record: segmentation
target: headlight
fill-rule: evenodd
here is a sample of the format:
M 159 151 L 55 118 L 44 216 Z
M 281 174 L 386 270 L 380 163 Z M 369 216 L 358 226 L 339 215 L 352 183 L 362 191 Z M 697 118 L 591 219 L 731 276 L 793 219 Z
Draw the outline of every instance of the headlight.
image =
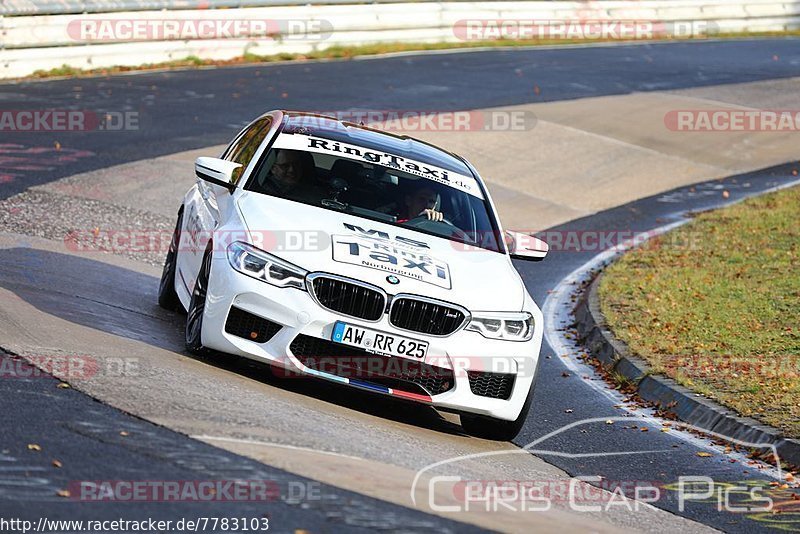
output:
M 292 287 L 305 290 L 304 280 L 308 271 L 294 265 L 264 251 L 242 242 L 235 242 L 227 247 L 227 255 L 230 265 L 239 272 L 268 283 L 280 287 Z
M 470 324 L 465 329 L 478 332 L 487 338 L 515 341 L 527 341 L 532 338 L 534 331 L 534 323 L 533 316 L 527 312 L 474 312 Z

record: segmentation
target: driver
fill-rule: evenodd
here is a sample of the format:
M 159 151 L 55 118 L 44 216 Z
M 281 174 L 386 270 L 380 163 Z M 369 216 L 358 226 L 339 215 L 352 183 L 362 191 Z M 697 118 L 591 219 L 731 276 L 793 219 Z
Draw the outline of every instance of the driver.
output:
M 430 186 L 422 186 L 422 187 L 404 196 L 404 204 L 401 209 L 397 219 L 397 223 L 403 223 L 418 217 L 427 217 L 428 220 L 439 222 L 444 220 L 443 213 L 434 209 L 438 200 L 438 195 Z

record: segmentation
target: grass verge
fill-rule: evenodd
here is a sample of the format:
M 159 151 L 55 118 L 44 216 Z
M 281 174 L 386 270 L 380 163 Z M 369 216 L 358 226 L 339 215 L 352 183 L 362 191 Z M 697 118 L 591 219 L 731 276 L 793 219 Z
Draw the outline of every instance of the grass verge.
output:
M 627 343 L 631 350 L 648 361 L 654 370 L 747 416 L 751 416 L 782 430 L 790 437 L 800 438 L 800 186 L 755 198 L 727 208 L 701 214 L 688 224 L 667 235 L 651 239 L 647 244 L 624 255 L 604 272 L 599 289 L 602 311 L 615 335 Z
M 239 57 L 227 60 L 213 60 L 190 56 L 184 59 L 159 63 L 143 64 L 135 66 L 118 66 L 94 69 L 82 69 L 66 65 L 48 70 L 38 70 L 27 78 L 73 77 L 107 75 L 136 71 L 209 66 L 222 66 L 304 60 L 337 59 L 347 59 L 357 57 L 402 52 L 496 47 L 500 48 L 581 44 L 623 42 L 611 39 L 543 39 L 539 40 L 531 39 L 518 40 L 506 39 L 491 39 L 493 40 L 426 43 L 389 42 L 356 46 L 333 46 L 321 50 L 303 54 L 284 53 L 271 55 L 260 55 L 245 53 Z M 713 35 L 714 39 L 725 38 L 789 37 L 800 36 L 800 29 L 777 32 L 737 33 L 728 33 Z M 687 38 L 669 39 L 661 39 L 661 41 L 677 40 L 681 41 L 692 40 Z M 707 38 L 696 38 L 693 40 L 704 40 Z

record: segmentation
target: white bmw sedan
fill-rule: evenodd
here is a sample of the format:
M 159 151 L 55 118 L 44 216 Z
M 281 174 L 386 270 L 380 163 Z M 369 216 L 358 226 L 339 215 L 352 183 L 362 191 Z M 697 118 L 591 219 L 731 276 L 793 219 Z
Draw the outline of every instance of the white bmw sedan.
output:
M 259 117 L 239 133 L 220 158 L 200 157 L 194 166 L 198 180 L 183 198 L 159 289 L 161 307 L 187 310 L 186 345 L 192 353 L 211 349 L 269 363 L 276 372 L 315 377 L 457 413 L 467 433 L 494 439 L 511 439 L 520 431 L 529 411 L 537 372 L 543 329 L 541 312 L 526 290 L 510 259 L 542 260 L 548 246 L 534 237 L 503 231 L 487 189 L 475 169 L 465 159 L 427 143 L 323 116 L 274 110 Z

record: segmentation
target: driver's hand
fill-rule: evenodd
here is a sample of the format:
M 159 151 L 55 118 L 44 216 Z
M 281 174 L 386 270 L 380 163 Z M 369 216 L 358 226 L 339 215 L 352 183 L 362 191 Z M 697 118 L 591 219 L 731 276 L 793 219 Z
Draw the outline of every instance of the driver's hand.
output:
M 444 218 L 442 213 L 433 209 L 425 209 L 418 214 L 418 216 L 426 216 L 429 220 L 439 222 L 443 221 Z

